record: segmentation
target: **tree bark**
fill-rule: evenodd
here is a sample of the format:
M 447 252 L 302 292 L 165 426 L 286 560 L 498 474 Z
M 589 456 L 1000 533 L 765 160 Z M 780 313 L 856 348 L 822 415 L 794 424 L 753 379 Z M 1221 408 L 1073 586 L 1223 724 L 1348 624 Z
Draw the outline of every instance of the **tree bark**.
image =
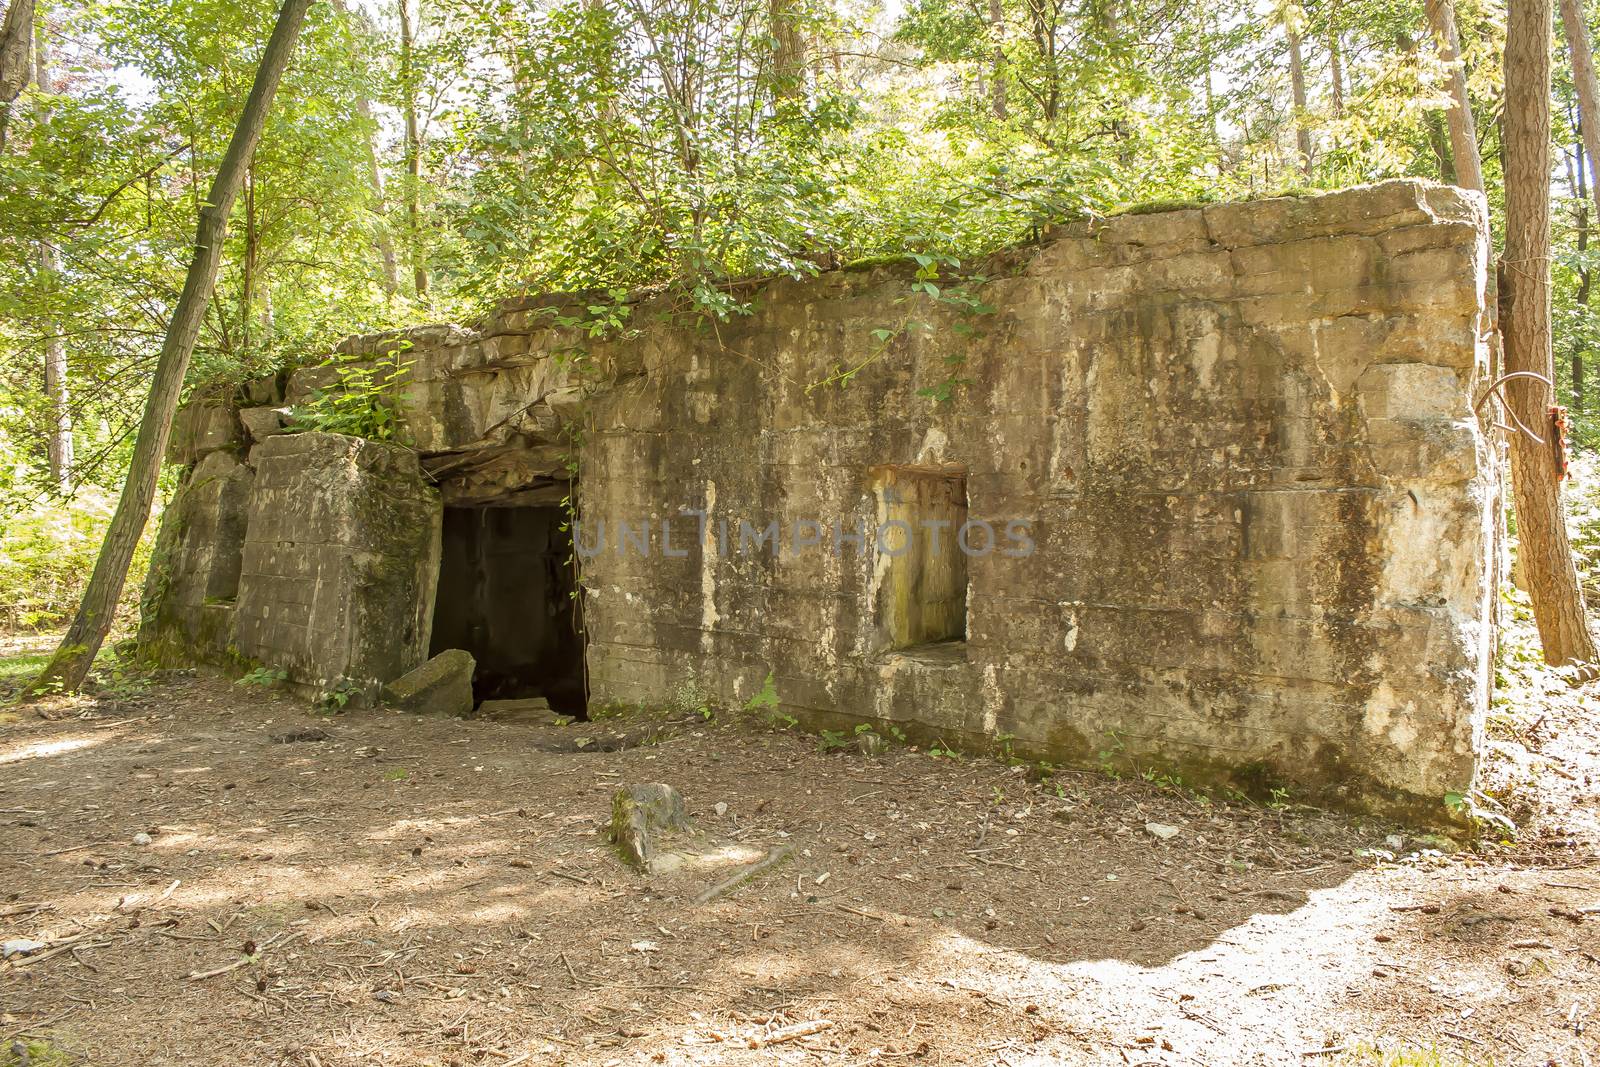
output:
M 63 494 L 70 489 L 71 471 L 74 458 L 67 353 L 59 322 L 47 321 L 44 349 L 44 384 L 49 420 L 47 453 L 51 481 Z M 41 17 L 34 52 L 35 81 L 42 95 L 53 93 L 53 83 L 50 71 L 48 42 Z M 58 283 L 59 252 L 53 241 L 40 241 L 38 260 L 41 281 L 52 288 Z
M 1571 66 L 1579 107 L 1579 123 L 1584 151 L 1587 156 L 1591 175 L 1600 155 L 1600 82 L 1597 78 L 1591 38 L 1580 0 L 1560 0 L 1564 31 L 1568 44 Z M 1600 212 L 1600 183 L 1591 183 L 1591 192 Z M 1580 157 L 1579 170 L 1583 170 L 1583 161 Z
M 1447 114 L 1454 163 L 1455 183 L 1464 188 L 1485 191 L 1475 125 L 1468 92 L 1465 70 L 1461 60 L 1458 34 L 1452 0 L 1425 0 L 1426 13 L 1441 59 L 1451 68 L 1450 88 L 1453 103 Z
M 1307 119 L 1307 95 L 1302 54 L 1302 41 L 1296 21 L 1299 12 L 1290 7 L 1286 11 L 1284 22 L 1289 48 L 1289 61 L 1297 146 L 1302 171 L 1308 179 L 1312 173 L 1312 141 Z
M 0 149 L 5 148 L 6 132 L 12 105 L 33 75 L 31 53 L 34 29 L 34 0 L 12 0 L 0 25 Z
M 988 19 L 992 45 L 990 96 L 992 113 L 997 120 L 1005 120 L 1008 116 L 1008 103 L 1004 45 L 1005 37 L 1005 19 L 1002 0 L 988 0 Z
M 74 691 L 81 685 L 113 621 L 128 569 L 148 518 L 186 372 L 216 281 L 229 217 L 282 76 L 290 60 L 311 0 L 285 0 L 259 65 L 256 77 L 198 221 L 194 251 L 183 288 L 168 326 L 137 435 L 126 483 L 77 613 L 48 665 L 25 692 L 34 697 L 53 691 Z
M 804 87 L 805 55 L 804 43 L 797 21 L 796 0 L 769 0 L 768 8 L 773 47 L 773 71 L 776 96 L 780 99 L 798 99 Z
M 1579 141 L 1574 147 L 1569 174 L 1576 195 L 1577 205 L 1576 246 L 1579 263 L 1583 262 L 1589 246 L 1590 214 L 1588 202 L 1589 190 L 1585 170 L 1585 149 L 1581 139 L 1582 119 L 1574 121 Z M 1582 335 L 1574 338 L 1570 362 L 1572 386 L 1572 404 L 1574 411 L 1582 411 L 1585 403 L 1586 356 Z M 1579 284 L 1574 296 L 1575 303 L 1587 313 L 1592 286 L 1592 272 L 1586 267 L 1579 266 L 1577 270 Z
M 1328 41 L 1330 72 L 1331 98 L 1332 109 L 1335 116 L 1343 116 L 1345 103 L 1344 97 L 1345 93 L 1341 34 L 1339 24 L 1339 6 L 1336 0 L 1329 5 Z
M 422 247 L 421 218 L 421 137 L 416 95 L 416 73 L 414 67 L 414 29 L 410 13 L 410 0 L 399 0 L 398 4 L 401 35 L 400 46 L 400 70 L 403 94 L 403 107 L 405 127 L 405 158 L 407 173 L 406 189 L 409 248 L 416 294 L 420 298 L 425 298 L 429 288 L 429 276 Z
M 399 275 L 397 253 L 387 222 L 384 179 L 381 167 L 377 137 L 379 128 L 372 111 L 370 99 L 363 85 L 354 98 L 356 112 L 369 132 L 366 137 L 366 161 L 367 181 L 373 197 L 373 213 L 375 217 L 374 244 L 379 255 L 382 269 L 382 284 L 387 296 L 392 297 L 399 292 Z M 365 33 L 372 33 L 371 23 L 362 15 L 353 15 L 344 0 L 333 0 L 333 8 L 341 18 L 350 19 Z
M 1550 278 L 1550 118 L 1552 13 L 1549 0 L 1510 0 L 1504 62 L 1505 253 L 1503 258 L 1502 323 L 1506 372 L 1532 371 L 1553 380 Z M 1513 414 L 1546 440 L 1541 445 L 1519 431 L 1511 434 L 1512 483 L 1520 543 L 1519 553 L 1546 662 L 1555 665 L 1596 659 L 1561 507 L 1559 475 L 1552 450 L 1549 408 L 1554 394 L 1543 382 L 1519 377 L 1505 387 Z

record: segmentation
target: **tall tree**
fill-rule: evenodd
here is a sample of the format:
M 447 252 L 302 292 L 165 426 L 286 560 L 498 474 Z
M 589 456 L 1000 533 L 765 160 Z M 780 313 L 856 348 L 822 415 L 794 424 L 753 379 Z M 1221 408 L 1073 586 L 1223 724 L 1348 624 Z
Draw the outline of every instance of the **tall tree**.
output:
M 406 198 L 410 257 L 412 261 L 415 290 L 419 299 L 426 299 L 429 287 L 429 274 L 423 250 L 421 210 L 422 172 L 422 151 L 418 96 L 418 73 L 415 60 L 416 32 L 410 10 L 411 0 L 398 0 L 400 31 L 400 79 L 405 130 L 404 142 L 407 179 Z
M 33 696 L 56 690 L 74 691 L 81 685 L 111 625 L 130 564 L 148 518 L 185 376 L 219 270 L 228 220 L 261 135 L 276 90 L 293 52 L 311 0 L 285 0 L 260 61 L 250 92 L 197 223 L 193 254 L 182 291 L 173 311 L 152 380 L 124 488 L 78 610 L 53 657 L 26 692 Z
M 1581 119 L 1571 116 L 1578 142 L 1570 155 L 1565 153 L 1569 184 L 1576 196 L 1575 211 L 1576 215 L 1575 240 L 1577 286 L 1573 296 L 1573 303 L 1587 315 L 1592 283 L 1592 272 L 1586 264 L 1590 233 L 1589 184 L 1585 171 L 1585 150 L 1578 127 L 1582 125 Z M 1580 331 L 1579 336 L 1573 337 L 1569 363 L 1573 411 L 1583 411 L 1585 400 L 1586 360 L 1584 339 Z
M 1501 298 L 1506 372 L 1531 372 L 1553 382 L 1550 276 L 1551 73 L 1550 54 L 1552 14 L 1549 0 L 1509 0 L 1505 53 L 1504 147 L 1505 237 Z M 1596 660 L 1596 647 L 1587 627 L 1584 604 L 1561 508 L 1560 477 L 1550 439 L 1553 390 L 1543 381 L 1521 376 L 1507 384 L 1508 401 L 1517 420 L 1541 433 L 1542 443 L 1523 433 L 1511 434 L 1512 481 L 1522 563 L 1546 661 L 1555 665 Z
M 70 487 L 71 471 L 74 458 L 66 344 L 59 321 L 47 322 L 44 343 L 44 384 L 48 414 L 48 463 L 51 482 L 63 493 Z M 42 98 L 47 99 L 54 89 L 49 63 L 49 43 L 42 15 L 38 20 L 37 38 L 34 50 L 36 83 Z M 49 238 L 39 241 L 39 272 L 48 291 L 56 291 L 59 277 L 59 249 Z
M 1426 13 L 1440 57 L 1449 68 L 1452 105 L 1448 112 L 1448 124 L 1451 142 L 1455 183 L 1461 187 L 1485 191 L 1480 155 L 1464 66 L 1461 60 L 1459 40 L 1452 0 L 1425 0 Z
M 1002 0 L 988 0 L 987 14 L 992 43 L 992 56 L 990 72 L 991 84 L 990 88 L 992 113 L 996 119 L 1003 120 L 1008 117 L 1008 108 L 1005 63 L 1005 14 Z
M 1296 3 L 1287 3 L 1283 10 L 1283 22 L 1288 42 L 1292 99 L 1294 111 L 1293 122 L 1295 129 L 1300 168 L 1308 178 L 1312 173 L 1312 141 L 1309 127 L 1308 102 L 1302 50 L 1301 24 L 1303 20 L 1303 13 Z
M 34 22 L 34 0 L 11 0 L 4 18 L 0 23 L 0 150 L 5 147 L 6 131 L 12 106 L 32 76 L 31 50 Z
M 1579 106 L 1579 124 L 1591 174 L 1600 156 L 1600 82 L 1597 78 L 1590 33 L 1580 0 L 1560 0 L 1562 20 L 1569 51 L 1573 80 Z M 1591 183 L 1596 205 L 1600 210 L 1600 184 Z M 1580 157 L 1579 170 L 1583 169 L 1583 161 Z
M 1338 23 L 1338 4 L 1330 5 L 1328 39 L 1330 75 L 1331 107 L 1335 116 L 1342 116 L 1345 108 L 1345 78 L 1343 66 L 1343 51 L 1340 30 Z

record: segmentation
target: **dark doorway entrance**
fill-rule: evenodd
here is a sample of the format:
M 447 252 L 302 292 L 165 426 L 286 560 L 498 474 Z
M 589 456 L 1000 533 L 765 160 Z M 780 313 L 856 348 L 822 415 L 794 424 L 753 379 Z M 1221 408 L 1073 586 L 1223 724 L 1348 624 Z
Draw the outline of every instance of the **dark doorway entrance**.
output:
M 555 506 L 449 508 L 444 509 L 442 553 L 432 637 L 432 655 L 449 648 L 465 649 L 476 658 L 475 700 L 545 696 L 554 711 L 586 717 L 586 694 L 581 608 L 576 596 L 570 536 L 564 509 Z

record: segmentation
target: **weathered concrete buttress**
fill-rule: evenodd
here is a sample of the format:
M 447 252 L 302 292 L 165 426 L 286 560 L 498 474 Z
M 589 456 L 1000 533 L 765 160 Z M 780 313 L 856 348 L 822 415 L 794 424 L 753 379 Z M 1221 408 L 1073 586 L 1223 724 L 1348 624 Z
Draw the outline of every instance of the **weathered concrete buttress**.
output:
M 328 366 L 253 385 L 238 420 L 191 412 L 184 463 L 206 452 L 168 513 L 147 594 L 146 644 L 215 656 L 225 649 L 288 669 L 300 684 L 374 689 L 427 657 L 434 596 L 452 604 L 450 632 L 507 662 L 506 590 L 529 589 L 530 664 L 585 657 L 589 703 L 656 703 L 689 695 L 731 708 L 769 705 L 814 727 L 869 723 L 919 740 L 1078 765 L 1118 764 L 1256 792 L 1281 785 L 1309 799 L 1438 819 L 1444 795 L 1470 785 L 1489 685 L 1493 455 L 1471 401 L 1486 369 L 1487 236 L 1481 198 L 1409 180 L 1311 198 L 1213 206 L 1081 223 L 980 266 L 984 281 L 939 280 L 968 303 L 913 292 L 911 267 L 894 264 L 744 288 L 754 313 L 725 323 L 677 322 L 664 301 L 638 301 L 629 335 L 595 342 L 574 325 L 586 301 L 559 297 L 507 305 L 474 330 L 443 326 L 345 342 L 339 358 L 354 364 L 411 363 L 396 391 L 413 450 L 330 435 L 284 433 L 283 411 L 332 379 Z M 582 610 L 541 604 L 563 589 L 553 520 L 445 524 L 479 532 L 472 580 L 440 579 L 440 508 L 559 508 L 574 493 Z M 501 602 L 477 614 L 452 600 L 499 583 Z M 511 663 L 505 685 L 540 686 Z M 586 645 L 549 636 L 581 624 Z M 259 439 L 245 458 L 229 436 Z

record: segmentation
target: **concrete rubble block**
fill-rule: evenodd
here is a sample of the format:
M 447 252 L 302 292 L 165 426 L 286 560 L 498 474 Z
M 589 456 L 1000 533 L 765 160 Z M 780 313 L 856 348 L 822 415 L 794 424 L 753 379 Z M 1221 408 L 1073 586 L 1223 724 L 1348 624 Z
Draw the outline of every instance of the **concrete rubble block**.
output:
M 240 428 L 231 406 L 224 402 L 215 400 L 196 400 L 184 405 L 175 414 L 168 446 L 166 461 L 173 464 L 188 465 L 210 453 L 235 446 L 239 443 Z
M 672 786 L 660 783 L 625 786 L 614 794 L 609 836 L 624 861 L 642 870 L 648 871 L 663 839 L 672 834 L 688 830 L 690 826 L 682 797 Z
M 239 393 L 242 405 L 246 407 L 277 405 L 284 401 L 285 374 L 274 374 L 248 380 L 241 385 Z
M 284 407 L 263 406 L 240 409 L 239 414 L 240 421 L 252 441 L 258 442 L 268 437 L 286 432 L 290 408 Z
M 448 649 L 434 656 L 417 668 L 386 684 L 382 691 L 386 702 L 398 710 L 414 714 L 454 717 L 471 715 L 473 708 L 472 680 L 476 665 L 474 657 L 463 649 Z
M 547 723 L 553 720 L 554 714 L 547 699 L 542 697 L 502 699 L 483 701 L 477 708 L 476 717 L 494 721 Z
M 252 451 L 256 472 L 241 565 L 236 624 L 237 648 L 244 657 L 287 670 L 291 685 L 319 692 L 336 686 L 374 697 L 382 683 L 405 674 L 428 658 L 440 549 L 440 506 L 438 494 L 409 448 L 336 434 L 311 432 L 270 436 Z

